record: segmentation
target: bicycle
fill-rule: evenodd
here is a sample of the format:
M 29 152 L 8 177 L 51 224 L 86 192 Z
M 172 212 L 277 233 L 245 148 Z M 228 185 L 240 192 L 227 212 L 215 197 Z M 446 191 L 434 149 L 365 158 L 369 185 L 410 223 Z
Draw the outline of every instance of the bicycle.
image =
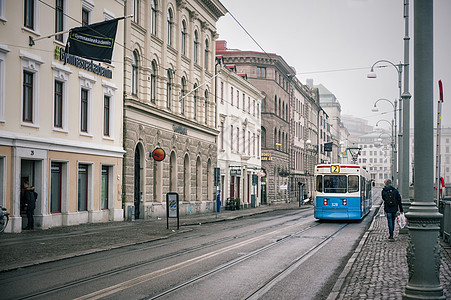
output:
M 0 206 L 0 233 L 4 231 L 8 223 L 9 219 L 9 214 L 10 213 L 6 212 L 6 208 Z

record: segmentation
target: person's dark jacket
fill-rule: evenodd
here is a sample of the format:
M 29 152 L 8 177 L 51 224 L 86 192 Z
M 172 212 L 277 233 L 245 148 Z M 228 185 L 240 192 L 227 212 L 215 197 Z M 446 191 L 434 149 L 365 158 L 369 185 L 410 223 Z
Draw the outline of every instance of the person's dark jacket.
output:
M 398 210 L 398 206 L 401 213 L 403 212 L 402 201 L 399 191 L 397 189 L 390 185 L 387 186 L 384 186 L 383 190 L 382 191 L 382 197 L 384 201 L 384 211 L 387 213 L 396 213 Z M 388 206 L 384 198 L 384 190 L 386 191 L 390 190 L 391 188 L 394 192 L 394 194 L 397 204 L 393 206 Z
M 35 206 L 37 195 L 34 190 L 34 187 L 30 187 L 32 188 L 25 188 L 24 193 L 24 198 L 26 210 L 30 210 L 31 211 L 35 209 Z

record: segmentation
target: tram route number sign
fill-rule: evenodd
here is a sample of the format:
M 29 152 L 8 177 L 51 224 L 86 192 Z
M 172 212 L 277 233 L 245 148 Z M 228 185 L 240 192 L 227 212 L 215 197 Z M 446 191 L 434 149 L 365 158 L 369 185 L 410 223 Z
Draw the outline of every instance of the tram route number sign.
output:
M 331 165 L 330 172 L 333 173 L 340 173 L 340 166 L 338 165 Z

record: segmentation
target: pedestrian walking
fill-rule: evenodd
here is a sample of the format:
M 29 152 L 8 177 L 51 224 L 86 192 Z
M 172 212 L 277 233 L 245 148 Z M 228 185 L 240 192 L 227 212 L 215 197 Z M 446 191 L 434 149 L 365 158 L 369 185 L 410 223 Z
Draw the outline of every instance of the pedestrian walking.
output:
M 37 197 L 37 194 L 34 187 L 29 187 L 29 185 L 28 181 L 24 181 L 24 200 L 28 223 L 26 228 L 24 229 L 34 229 L 34 213 L 35 205 Z
M 394 226 L 399 206 L 399 212 L 403 213 L 402 200 L 399 192 L 396 188 L 392 186 L 392 182 L 390 178 L 384 181 L 385 186 L 382 190 L 382 198 L 384 202 L 384 209 L 387 218 L 389 231 L 389 239 L 392 240 L 394 239 L 393 235 L 394 231 Z

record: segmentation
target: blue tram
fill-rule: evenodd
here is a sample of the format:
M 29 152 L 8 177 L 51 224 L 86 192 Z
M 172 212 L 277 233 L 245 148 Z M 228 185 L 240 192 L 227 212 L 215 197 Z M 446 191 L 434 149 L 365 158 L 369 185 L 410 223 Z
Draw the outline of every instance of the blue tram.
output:
M 347 164 L 320 164 L 315 167 L 315 179 L 316 185 L 314 195 L 314 217 L 318 219 L 341 220 L 357 220 L 361 219 L 368 214 L 372 206 L 371 178 L 368 171 L 359 165 Z

